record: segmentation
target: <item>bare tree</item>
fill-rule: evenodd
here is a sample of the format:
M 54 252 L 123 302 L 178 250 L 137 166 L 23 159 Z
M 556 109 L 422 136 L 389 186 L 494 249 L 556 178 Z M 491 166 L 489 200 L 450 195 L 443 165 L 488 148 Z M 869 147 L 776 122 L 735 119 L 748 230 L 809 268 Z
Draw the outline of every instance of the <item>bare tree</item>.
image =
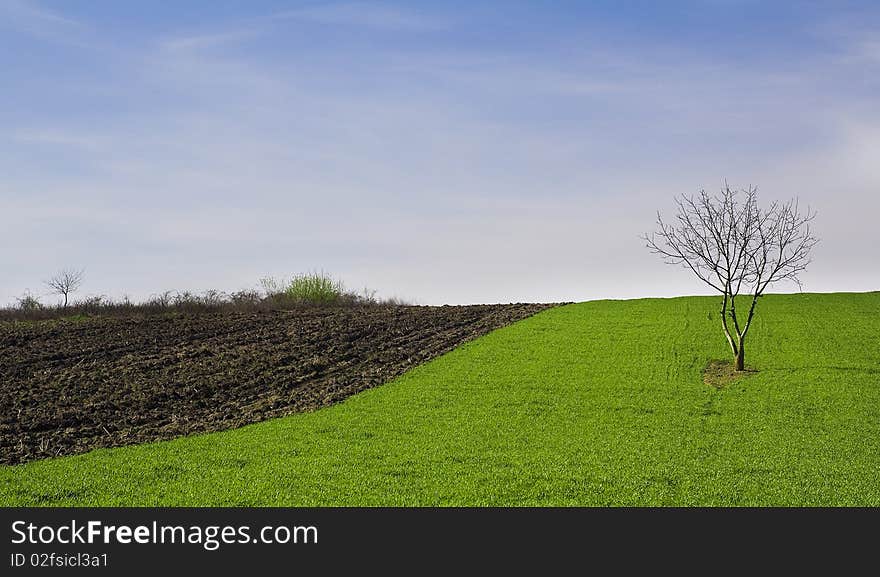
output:
M 44 283 L 53 293 L 63 297 L 64 301 L 63 306 L 65 309 L 68 305 L 69 299 L 69 295 L 77 291 L 81 285 L 83 278 L 84 270 L 64 269 L 52 277 Z
M 744 343 L 753 320 L 758 300 L 770 285 L 783 280 L 793 281 L 801 286 L 799 275 L 810 262 L 809 252 L 818 241 L 811 233 L 810 224 L 816 214 L 808 208 L 803 214 L 796 199 L 783 203 L 773 203 L 764 210 L 757 205 L 757 189 L 753 187 L 737 192 L 731 190 L 726 183 L 719 196 L 711 196 L 702 190 L 696 197 L 683 195 L 675 200 L 678 208 L 674 222 L 666 223 L 658 213 L 656 232 L 643 236 L 652 252 L 662 256 L 670 264 L 679 264 L 688 269 L 702 281 L 722 294 L 721 324 L 728 343 L 736 360 L 736 371 L 744 370 Z M 738 314 L 737 297 L 742 293 L 747 295 L 748 307 L 746 315 Z

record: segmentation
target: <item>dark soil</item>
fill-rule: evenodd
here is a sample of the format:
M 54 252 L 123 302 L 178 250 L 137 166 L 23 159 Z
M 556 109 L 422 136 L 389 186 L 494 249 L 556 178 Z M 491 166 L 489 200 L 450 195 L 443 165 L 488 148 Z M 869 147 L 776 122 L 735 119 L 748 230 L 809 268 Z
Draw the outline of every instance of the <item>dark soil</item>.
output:
M 14 464 L 49 457 L 81 453 L 99 447 L 121 446 L 231 428 L 271 418 L 328 406 L 361 391 L 388 382 L 408 370 L 477 337 L 543 310 L 551 305 L 517 304 L 444 307 L 376 306 L 337 308 L 305 307 L 299 310 L 125 318 L 91 318 L 83 320 L 0 324 L 0 464 Z
M 703 382 L 718 389 L 722 389 L 736 382 L 744 377 L 757 372 L 754 368 L 747 367 L 742 371 L 737 371 L 733 362 L 728 360 L 720 360 L 714 359 L 709 361 L 703 371 Z

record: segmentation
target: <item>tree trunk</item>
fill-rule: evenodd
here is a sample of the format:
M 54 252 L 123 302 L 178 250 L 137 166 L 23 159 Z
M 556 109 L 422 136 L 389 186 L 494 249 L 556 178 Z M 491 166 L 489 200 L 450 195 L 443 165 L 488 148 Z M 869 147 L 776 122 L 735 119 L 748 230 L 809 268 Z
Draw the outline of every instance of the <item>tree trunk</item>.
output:
M 729 329 L 727 319 L 728 293 L 725 291 L 722 303 L 721 316 L 721 321 L 725 336 L 733 354 L 736 355 L 738 351 Z
M 736 356 L 736 363 L 735 367 L 736 371 L 744 371 L 744 345 L 743 341 L 740 341 L 738 349 Z

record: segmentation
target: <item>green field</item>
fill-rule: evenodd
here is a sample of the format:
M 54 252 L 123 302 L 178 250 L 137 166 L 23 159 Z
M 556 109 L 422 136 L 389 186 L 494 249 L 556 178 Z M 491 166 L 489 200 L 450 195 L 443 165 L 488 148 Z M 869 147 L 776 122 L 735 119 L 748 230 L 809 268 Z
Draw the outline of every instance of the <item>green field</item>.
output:
M 416 505 L 880 505 L 880 293 L 771 295 L 762 298 L 748 344 L 746 363 L 759 370 L 720 391 L 702 382 L 701 371 L 710 359 L 729 356 L 717 317 L 718 299 L 705 297 L 588 302 L 552 309 L 470 343 L 403 376 L 392 383 L 351 398 L 337 406 L 224 432 L 0 468 L 0 502 L 4 505 L 207 506 Z

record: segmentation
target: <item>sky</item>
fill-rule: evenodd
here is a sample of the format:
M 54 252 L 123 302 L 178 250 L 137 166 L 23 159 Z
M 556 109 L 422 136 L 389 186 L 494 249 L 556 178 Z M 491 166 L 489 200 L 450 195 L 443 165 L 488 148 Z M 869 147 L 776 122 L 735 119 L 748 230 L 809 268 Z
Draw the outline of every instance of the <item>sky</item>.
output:
M 86 269 L 79 295 L 143 298 L 170 290 L 255 289 L 261 277 L 325 270 L 351 287 L 420 304 L 571 301 L 712 293 L 697 278 L 649 253 L 639 235 L 653 229 L 657 211 L 671 216 L 676 195 L 718 190 L 725 180 L 733 187 L 757 186 L 762 204 L 794 197 L 816 210 L 814 261 L 801 277 L 805 292 L 880 290 L 878 227 L 880 194 L 880 4 L 874 2 L 766 2 L 746 0 L 566 2 L 474 1 L 341 2 L 0 0 L 0 306 L 28 292 L 54 303 L 43 281 L 62 268 Z M 775 292 L 796 292 L 797 286 L 780 284 Z

